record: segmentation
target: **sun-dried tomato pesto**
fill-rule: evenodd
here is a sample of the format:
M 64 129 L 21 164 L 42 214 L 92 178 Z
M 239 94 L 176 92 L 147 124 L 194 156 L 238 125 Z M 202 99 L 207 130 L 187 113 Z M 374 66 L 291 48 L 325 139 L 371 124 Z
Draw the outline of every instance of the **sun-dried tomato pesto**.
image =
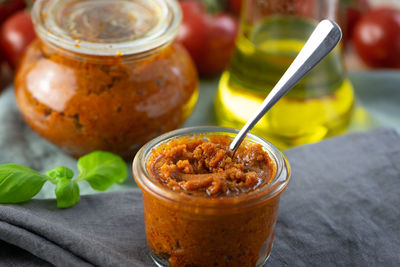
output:
M 193 64 L 187 53 L 181 45 L 173 44 L 144 59 L 132 61 L 124 57 L 92 57 L 80 60 L 66 56 L 62 52 L 51 48 L 37 40 L 29 48 L 19 70 L 15 80 L 15 90 L 18 106 L 26 122 L 40 135 L 73 155 L 78 156 L 97 150 L 106 150 L 125 156 L 130 156 L 147 141 L 163 133 L 179 127 L 186 119 L 193 109 L 197 99 L 197 75 Z
M 134 178 L 143 193 L 143 199 L 146 239 L 152 255 L 158 266 L 180 267 L 185 266 L 214 266 L 247 267 L 262 266 L 271 251 L 280 196 L 290 180 L 287 162 L 279 151 L 271 145 L 251 135 L 244 141 L 234 155 L 227 149 L 232 140 L 228 133 L 232 133 L 231 129 L 223 128 L 196 127 L 178 130 L 157 138 L 143 147 L 136 156 L 133 165 Z
M 174 1 L 121 0 L 105 1 L 75 0 L 44 0 L 35 2 L 32 11 L 32 18 L 39 39 L 31 44 L 22 60 L 15 79 L 15 93 L 18 106 L 25 120 L 36 132 L 49 141 L 75 156 L 79 156 L 95 150 L 104 150 L 116 153 L 129 159 L 147 141 L 163 133 L 177 128 L 182 125 L 194 108 L 198 94 L 198 80 L 195 67 L 187 51 L 179 44 L 174 42 L 180 22 L 181 15 L 179 5 Z
M 246 142 L 240 146 L 234 155 L 229 149 L 232 139 L 227 136 L 207 136 L 207 138 L 195 137 L 184 137 L 174 140 L 155 149 L 148 162 L 148 168 L 150 173 L 156 180 L 175 191 L 185 191 L 191 194 L 206 194 L 213 197 L 235 195 L 251 192 L 268 184 L 275 171 L 275 168 L 267 152 L 263 150 L 262 145 Z

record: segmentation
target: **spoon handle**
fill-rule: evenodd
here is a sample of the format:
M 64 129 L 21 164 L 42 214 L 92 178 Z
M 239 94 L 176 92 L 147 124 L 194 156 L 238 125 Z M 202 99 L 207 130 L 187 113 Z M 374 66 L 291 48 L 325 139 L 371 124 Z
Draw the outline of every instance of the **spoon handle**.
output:
M 324 20 L 319 23 L 302 49 L 284 74 L 266 98 L 255 114 L 253 116 L 240 131 L 230 145 L 229 150 L 235 151 L 247 134 L 264 115 L 272 106 L 292 88 L 313 68 L 338 44 L 342 36 L 342 32 L 339 26 L 335 22 L 328 20 Z

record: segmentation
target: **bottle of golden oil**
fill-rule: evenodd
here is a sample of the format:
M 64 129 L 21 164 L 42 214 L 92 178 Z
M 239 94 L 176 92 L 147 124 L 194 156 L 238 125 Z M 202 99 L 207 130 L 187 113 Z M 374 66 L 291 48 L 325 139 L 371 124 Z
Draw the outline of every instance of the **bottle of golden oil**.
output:
M 215 101 L 215 109 L 217 121 L 220 125 L 237 128 L 241 128 L 256 110 L 289 66 L 303 46 L 319 21 L 325 18 L 334 19 L 337 8 L 336 0 L 247 0 L 242 13 L 240 33 L 236 43 L 236 50 L 228 70 L 222 75 Z M 266 114 L 253 129 L 255 133 L 266 138 L 281 148 L 286 148 L 297 145 L 318 141 L 325 137 L 337 134 L 345 130 L 351 118 L 354 100 L 353 88 L 344 71 L 340 48 L 336 48 L 295 87 Z

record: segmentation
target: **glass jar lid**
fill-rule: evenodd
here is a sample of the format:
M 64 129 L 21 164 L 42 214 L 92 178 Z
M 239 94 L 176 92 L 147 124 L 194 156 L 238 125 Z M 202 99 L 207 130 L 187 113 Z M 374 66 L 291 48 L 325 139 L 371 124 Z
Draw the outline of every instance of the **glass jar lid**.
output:
M 53 45 L 81 54 L 108 56 L 117 55 L 126 55 L 140 53 L 154 49 L 172 41 L 176 36 L 182 15 L 178 3 L 174 0 L 37 0 L 34 5 L 32 12 L 32 17 L 38 36 L 43 40 Z

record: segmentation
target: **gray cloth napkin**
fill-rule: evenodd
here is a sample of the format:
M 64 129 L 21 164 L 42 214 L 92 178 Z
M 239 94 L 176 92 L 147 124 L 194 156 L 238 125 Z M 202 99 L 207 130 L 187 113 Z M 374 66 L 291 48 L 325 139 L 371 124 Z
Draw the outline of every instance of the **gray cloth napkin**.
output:
M 274 245 L 267 266 L 400 266 L 400 137 L 395 131 L 382 129 L 364 133 L 347 135 L 326 140 L 322 142 L 292 149 L 286 152 L 292 167 L 292 179 L 286 192 L 282 195 Z M 127 191 L 84 196 L 75 207 L 64 210 L 57 210 L 55 200 L 33 200 L 21 205 L 0 205 L 0 265 L 23 266 L 53 264 L 59 266 L 153 266 L 146 250 L 141 193 L 137 188 Z

